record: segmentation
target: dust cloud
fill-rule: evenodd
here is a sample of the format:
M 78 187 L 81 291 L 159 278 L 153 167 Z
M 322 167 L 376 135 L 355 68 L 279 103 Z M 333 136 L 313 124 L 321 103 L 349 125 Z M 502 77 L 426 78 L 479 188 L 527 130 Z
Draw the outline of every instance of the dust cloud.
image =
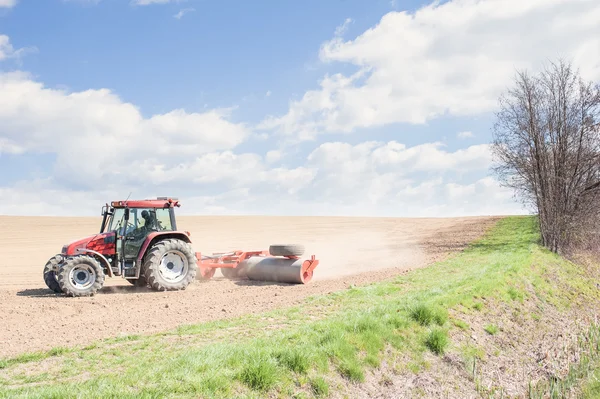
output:
M 408 240 L 393 240 L 384 232 L 364 230 L 353 232 L 343 232 L 334 236 L 314 242 L 309 242 L 305 245 L 306 251 L 304 257 L 308 257 L 314 254 L 320 262 L 314 273 L 313 280 L 326 280 L 366 272 L 392 268 L 406 269 L 421 263 L 424 258 L 424 253 L 418 245 Z

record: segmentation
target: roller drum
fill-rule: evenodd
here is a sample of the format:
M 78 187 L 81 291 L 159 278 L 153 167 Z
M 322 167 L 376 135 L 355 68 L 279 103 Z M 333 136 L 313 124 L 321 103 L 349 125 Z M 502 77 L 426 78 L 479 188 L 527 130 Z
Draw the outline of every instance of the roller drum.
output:
M 250 280 L 275 282 L 295 284 L 306 284 L 312 279 L 312 271 L 306 271 L 310 265 L 310 261 L 299 259 L 295 259 L 271 257 L 252 257 L 245 260 L 238 265 L 240 276 L 245 276 Z

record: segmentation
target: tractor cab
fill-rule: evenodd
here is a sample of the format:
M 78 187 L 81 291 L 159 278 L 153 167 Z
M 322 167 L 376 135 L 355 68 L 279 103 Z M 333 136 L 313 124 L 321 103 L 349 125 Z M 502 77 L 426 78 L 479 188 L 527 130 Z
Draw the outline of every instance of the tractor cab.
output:
M 131 235 L 134 231 L 136 236 L 147 231 L 174 231 L 177 229 L 175 216 L 173 211 L 173 207 L 180 206 L 176 199 L 160 199 L 155 200 L 133 201 L 113 201 L 110 206 L 107 203 L 102 209 L 102 222 L 100 233 L 115 232 L 122 236 L 126 236 Z
M 138 277 L 136 272 L 134 276 L 128 271 L 139 270 L 135 264 L 145 243 L 149 236 L 177 231 L 174 208 L 179 206 L 178 199 L 160 197 L 155 200 L 115 201 L 105 205 L 102 209 L 102 222 L 100 234 L 110 236 L 115 244 L 114 253 L 116 262 L 110 262 L 115 266 L 119 265 L 122 267 L 116 267 L 115 274 L 121 274 L 125 277 Z

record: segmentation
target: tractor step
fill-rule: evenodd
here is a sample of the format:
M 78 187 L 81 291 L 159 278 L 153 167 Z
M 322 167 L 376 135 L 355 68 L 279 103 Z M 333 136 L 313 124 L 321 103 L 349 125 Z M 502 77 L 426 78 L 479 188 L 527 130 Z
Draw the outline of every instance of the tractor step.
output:
M 127 268 L 129 269 L 125 269 L 123 275 L 124 278 L 135 278 L 137 277 L 136 270 L 133 268 Z

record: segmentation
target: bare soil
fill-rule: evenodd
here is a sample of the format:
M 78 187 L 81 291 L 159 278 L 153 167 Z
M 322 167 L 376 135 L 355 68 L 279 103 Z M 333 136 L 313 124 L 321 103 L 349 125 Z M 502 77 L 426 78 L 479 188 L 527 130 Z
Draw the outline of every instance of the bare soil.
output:
M 238 316 L 297 304 L 307 297 L 347 288 L 350 284 L 361 285 L 383 280 L 442 259 L 454 252 L 462 250 L 473 240 L 479 237 L 497 221 L 500 217 L 432 218 L 257 217 L 179 217 L 178 229 L 190 231 L 195 250 L 208 253 L 235 250 L 266 250 L 270 244 L 285 243 L 305 244 L 307 257 L 314 253 L 320 261 L 312 282 L 306 285 L 293 285 L 276 283 L 226 280 L 219 272 L 208 282 L 197 281 L 182 292 L 158 292 L 134 287 L 120 278 L 108 279 L 103 289 L 92 298 L 69 298 L 52 292 L 45 285 L 42 278 L 43 266 L 66 242 L 98 232 L 100 218 L 0 217 L 0 357 L 14 356 L 26 351 L 45 350 L 61 346 L 84 345 L 96 340 L 126 334 L 154 333 L 186 324 Z

